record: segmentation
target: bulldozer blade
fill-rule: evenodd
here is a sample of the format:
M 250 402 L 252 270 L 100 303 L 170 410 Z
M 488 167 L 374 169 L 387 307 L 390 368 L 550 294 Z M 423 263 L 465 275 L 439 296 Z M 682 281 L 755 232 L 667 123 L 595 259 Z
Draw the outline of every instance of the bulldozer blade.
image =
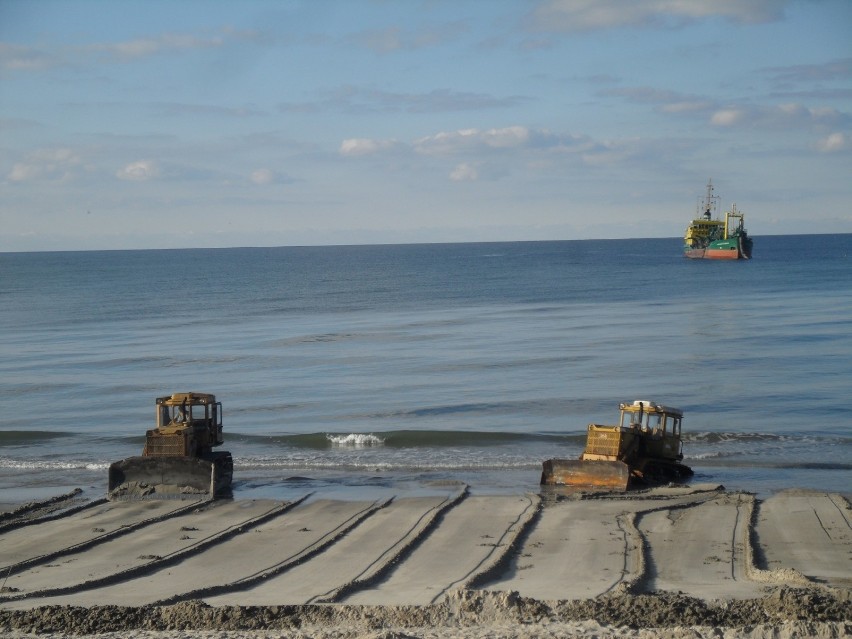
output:
M 110 500 L 144 499 L 212 499 L 216 496 L 217 476 L 216 464 L 211 460 L 198 458 L 176 457 L 140 457 L 127 458 L 110 465 L 108 495 Z
M 557 459 L 552 459 L 544 462 L 541 480 L 541 485 L 557 485 L 599 488 L 626 492 L 630 477 L 630 467 L 622 461 L 588 461 Z

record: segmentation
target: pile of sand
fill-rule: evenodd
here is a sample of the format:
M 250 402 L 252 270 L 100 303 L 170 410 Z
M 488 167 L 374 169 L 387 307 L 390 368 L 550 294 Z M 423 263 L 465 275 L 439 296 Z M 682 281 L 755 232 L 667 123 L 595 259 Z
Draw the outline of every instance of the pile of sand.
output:
M 822 589 L 795 589 L 783 587 L 760 599 L 707 602 L 680 594 L 616 595 L 581 601 L 546 602 L 525 598 L 510 592 L 455 591 L 439 604 L 429 606 L 368 606 L 322 605 L 212 607 L 195 600 L 167 606 L 120 607 L 116 606 L 84 607 L 51 606 L 24 610 L 0 610 L 0 630 L 22 638 L 30 633 L 51 637 L 95 634 L 107 638 L 251 637 L 333 638 L 366 637 L 377 639 L 427 638 L 546 637 L 665 637 L 680 638 L 725 637 L 843 637 L 852 634 L 852 602 L 847 591 L 836 595 Z

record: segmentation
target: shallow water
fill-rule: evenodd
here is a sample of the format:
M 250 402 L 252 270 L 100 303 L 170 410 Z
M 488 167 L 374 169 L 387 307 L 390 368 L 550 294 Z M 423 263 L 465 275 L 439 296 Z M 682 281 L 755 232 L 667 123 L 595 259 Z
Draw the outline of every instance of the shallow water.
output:
M 190 390 L 215 393 L 224 405 L 226 446 L 235 456 L 237 494 L 283 494 L 299 483 L 341 491 L 420 490 L 435 481 L 466 481 L 479 490 L 537 489 L 541 461 L 550 457 L 574 457 L 582 450 L 585 425 L 616 421 L 619 401 L 648 398 L 684 409 L 685 459 L 696 471 L 696 480 L 764 494 L 791 485 L 852 491 L 852 431 L 847 402 L 852 374 L 852 235 L 756 237 L 753 261 L 729 263 L 683 259 L 677 239 L 344 247 L 0 254 L 0 415 L 0 501 L 20 501 L 71 486 L 103 493 L 108 462 L 140 453 L 145 430 L 153 425 L 155 396 Z

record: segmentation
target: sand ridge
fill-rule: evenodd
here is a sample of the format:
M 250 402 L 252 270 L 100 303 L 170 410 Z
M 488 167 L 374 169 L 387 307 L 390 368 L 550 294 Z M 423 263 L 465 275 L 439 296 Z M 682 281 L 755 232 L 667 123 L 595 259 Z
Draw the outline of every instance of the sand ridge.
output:
M 379 628 L 419 628 L 417 636 L 457 636 L 440 632 L 504 624 L 572 624 L 585 619 L 609 625 L 651 627 L 751 624 L 801 622 L 829 624 L 809 631 L 843 637 L 852 618 L 849 589 L 852 572 L 852 508 L 844 495 L 811 491 L 783 491 L 765 500 L 713 486 L 686 486 L 610 495 L 544 492 L 540 495 L 478 495 L 453 487 L 434 497 L 398 497 L 377 501 L 348 501 L 309 494 L 293 503 L 270 500 L 229 500 L 191 504 L 180 502 L 112 502 L 59 517 L 0 530 L 0 554 L 5 578 L 0 596 L 0 629 L 55 633 L 74 627 L 78 633 L 179 628 L 218 630 L 299 630 L 314 624 L 317 636 L 361 636 L 377 622 Z M 115 526 L 125 513 L 130 530 L 114 537 L 91 531 Z M 171 562 L 143 559 L 158 548 L 175 556 Z M 345 627 L 360 628 L 361 634 L 335 634 Z

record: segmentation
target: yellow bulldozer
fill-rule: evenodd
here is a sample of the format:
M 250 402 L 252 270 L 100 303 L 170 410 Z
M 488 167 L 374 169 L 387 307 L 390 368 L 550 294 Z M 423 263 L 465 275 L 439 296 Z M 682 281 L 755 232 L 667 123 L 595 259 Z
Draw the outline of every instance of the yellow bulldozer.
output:
M 637 400 L 631 403 L 620 403 L 620 421 L 618 425 L 588 424 L 586 448 L 578 460 L 552 459 L 543 462 L 541 485 L 560 485 L 624 491 L 631 486 L 651 485 L 682 480 L 692 476 L 692 470 L 681 462 L 683 458 L 681 432 L 683 414 L 682 410 L 643 400 Z
M 147 431 L 143 454 L 110 464 L 108 482 L 108 497 L 113 500 L 149 498 L 209 498 L 230 496 L 233 471 L 232 455 L 228 452 L 213 452 L 213 448 L 223 444 L 222 427 L 222 407 L 212 394 L 186 392 L 156 398 L 156 428 Z

